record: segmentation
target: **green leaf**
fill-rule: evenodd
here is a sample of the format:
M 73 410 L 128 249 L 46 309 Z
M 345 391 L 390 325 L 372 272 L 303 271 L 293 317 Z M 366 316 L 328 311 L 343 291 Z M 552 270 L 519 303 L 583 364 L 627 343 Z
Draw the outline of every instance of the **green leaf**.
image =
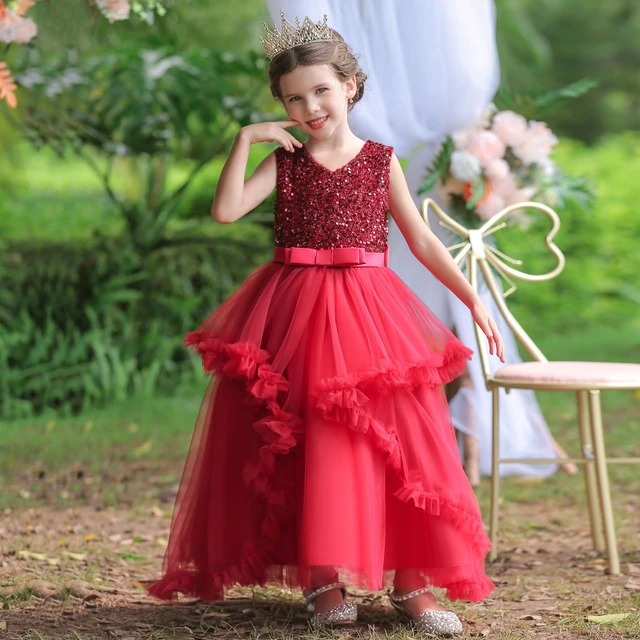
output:
M 513 94 L 506 86 L 500 85 L 494 101 L 499 110 L 511 110 L 518 113 L 529 120 L 537 120 L 543 117 L 548 113 L 562 106 L 568 101 L 583 96 L 594 88 L 598 86 L 599 81 L 593 78 L 585 78 L 550 91 L 544 90 L 535 90 Z
M 612 624 L 621 621 L 632 615 L 631 613 L 623 613 L 619 614 L 610 614 L 604 615 L 588 616 L 587 620 L 601 624 Z
M 447 135 L 430 167 L 428 168 L 426 176 L 418 191 L 418 194 L 428 193 L 435 187 L 439 180 L 443 179 L 450 169 L 451 156 L 455 148 L 452 137 Z
M 481 176 L 477 176 L 471 183 L 473 196 L 466 202 L 466 209 L 472 210 L 476 207 L 477 203 L 483 199 L 486 194 L 486 190 L 484 181 Z
M 418 190 L 418 194 L 420 195 L 428 193 L 432 191 L 443 176 L 445 172 L 439 171 L 433 173 L 426 177 L 424 181 Z

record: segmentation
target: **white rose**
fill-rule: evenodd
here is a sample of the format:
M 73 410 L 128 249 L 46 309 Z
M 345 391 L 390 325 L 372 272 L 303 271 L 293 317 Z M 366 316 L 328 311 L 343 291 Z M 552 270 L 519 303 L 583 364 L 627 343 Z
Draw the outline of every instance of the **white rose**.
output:
M 14 41 L 15 36 L 17 29 L 16 25 L 8 22 L 0 23 L 0 42 L 5 42 L 9 43 Z
M 498 110 L 498 109 L 494 103 L 490 103 L 490 104 L 480 111 L 480 115 L 477 122 L 476 126 L 481 129 L 489 129 L 491 125 L 491 120 L 493 116 Z
M 37 34 L 38 31 L 37 26 L 31 18 L 21 18 L 19 22 L 16 25 L 16 30 L 14 40 L 14 42 L 22 44 L 30 42 Z
M 468 140 L 475 130 L 474 128 L 470 128 L 455 132 L 451 136 L 454 143 L 455 148 L 459 150 L 465 149 Z
M 481 168 L 479 159 L 467 151 L 460 150 L 452 152 L 451 161 L 451 172 L 454 177 L 465 182 L 469 182 L 481 174 Z

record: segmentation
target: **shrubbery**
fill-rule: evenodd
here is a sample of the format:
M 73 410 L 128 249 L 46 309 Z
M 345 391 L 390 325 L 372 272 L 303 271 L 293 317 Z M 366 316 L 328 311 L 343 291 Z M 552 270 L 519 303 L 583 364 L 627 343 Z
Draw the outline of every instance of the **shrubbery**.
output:
M 159 249 L 143 259 L 121 240 L 106 239 L 79 243 L 43 243 L 13 242 L 0 247 L 0 275 L 3 284 L 0 297 L 0 416 L 6 419 L 31 415 L 49 406 L 67 413 L 133 394 L 170 393 L 192 374 L 197 363 L 182 346 L 182 338 L 187 331 L 194 330 L 255 266 L 267 259 L 268 232 L 256 225 L 242 224 L 242 240 L 224 229 L 209 242 Z

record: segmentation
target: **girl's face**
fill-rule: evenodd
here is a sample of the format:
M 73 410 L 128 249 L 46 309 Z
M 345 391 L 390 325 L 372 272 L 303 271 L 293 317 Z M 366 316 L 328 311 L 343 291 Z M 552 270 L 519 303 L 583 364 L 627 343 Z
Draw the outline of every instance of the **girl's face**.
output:
M 311 66 L 299 66 L 281 78 L 280 85 L 282 96 L 281 100 L 290 118 L 300 123 L 298 127 L 314 138 L 323 140 L 328 138 L 347 120 L 348 106 L 348 99 L 354 96 L 356 89 L 355 75 L 342 83 L 328 65 L 313 65 Z

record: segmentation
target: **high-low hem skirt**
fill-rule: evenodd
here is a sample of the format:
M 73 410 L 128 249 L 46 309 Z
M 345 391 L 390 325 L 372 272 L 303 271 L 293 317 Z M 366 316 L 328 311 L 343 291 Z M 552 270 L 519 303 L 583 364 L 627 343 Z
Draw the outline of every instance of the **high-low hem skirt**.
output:
M 196 331 L 188 334 L 184 342 L 200 354 L 205 372 L 212 375 L 200 410 L 175 506 L 162 578 L 148 587 L 149 594 L 168 600 L 178 592 L 206 600 L 223 600 L 226 586 L 277 584 L 292 587 L 310 587 L 312 567 L 334 567 L 345 583 L 376 591 L 392 584 L 395 569 L 415 569 L 431 585 L 446 588 L 448 599 L 482 600 L 495 586 L 484 574 L 484 557 L 490 548 L 475 495 L 464 473 L 442 386 L 462 373 L 472 352 L 458 341 L 388 267 L 309 267 L 267 263 L 253 272 L 230 298 L 217 308 Z

